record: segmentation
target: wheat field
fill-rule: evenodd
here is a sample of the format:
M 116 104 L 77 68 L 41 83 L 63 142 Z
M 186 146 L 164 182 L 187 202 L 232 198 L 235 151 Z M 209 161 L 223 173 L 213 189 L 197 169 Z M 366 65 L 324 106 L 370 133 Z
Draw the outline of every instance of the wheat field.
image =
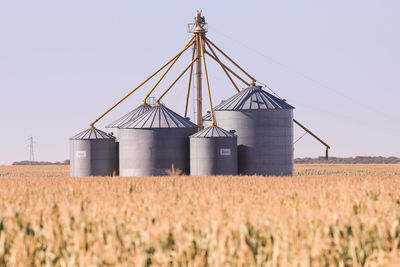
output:
M 132 178 L 107 177 L 101 178 L 69 178 L 68 166 L 0 166 L 0 266 L 28 266 L 32 265 L 61 266 L 277 266 L 395 266 L 400 264 L 400 165 L 315 165 L 295 165 L 295 177 L 264 177 L 250 176 L 228 177 L 154 177 Z

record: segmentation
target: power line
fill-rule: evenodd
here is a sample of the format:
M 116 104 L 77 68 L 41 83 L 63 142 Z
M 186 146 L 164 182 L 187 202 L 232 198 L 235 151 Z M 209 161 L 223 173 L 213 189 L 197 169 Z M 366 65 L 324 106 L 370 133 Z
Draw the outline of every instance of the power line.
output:
M 282 63 L 263 53 L 255 49 L 250 47 L 244 43 L 231 37 L 225 33 L 219 30 L 214 27 L 210 26 L 211 29 L 217 33 L 239 44 L 245 48 L 255 53 L 284 68 L 294 73 L 303 78 L 312 82 L 320 87 L 328 90 L 333 92 L 342 97 L 347 99 L 347 100 L 357 104 L 365 109 L 380 115 L 390 121 L 394 122 L 393 118 L 381 111 L 363 103 L 358 101 L 354 98 L 343 93 L 342 92 L 324 84 L 321 82 L 287 65 Z M 268 89 L 273 90 L 267 86 Z

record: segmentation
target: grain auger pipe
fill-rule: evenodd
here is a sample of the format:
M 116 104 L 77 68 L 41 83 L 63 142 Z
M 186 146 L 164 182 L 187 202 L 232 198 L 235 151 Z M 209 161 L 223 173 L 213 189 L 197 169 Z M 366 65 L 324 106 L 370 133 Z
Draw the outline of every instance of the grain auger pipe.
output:
M 205 74 L 207 88 L 209 101 L 211 114 L 212 123 L 211 127 L 216 127 L 216 125 L 213 108 L 211 95 L 209 83 L 208 74 L 206 65 L 205 54 L 205 50 L 204 39 L 205 37 L 201 38 L 198 39 L 200 39 L 201 55 L 202 53 L 203 66 Z
M 196 58 L 191 61 L 191 62 L 184 70 L 176 79 L 164 92 L 156 101 L 156 104 L 159 105 L 161 100 L 169 91 L 175 84 L 186 72 L 195 62 L 198 58 L 197 56 Z
M 206 41 L 207 42 L 213 46 L 216 49 L 225 57 L 234 65 L 240 70 L 250 79 L 251 79 L 251 83 L 255 83 L 256 81 L 256 79 L 249 74 L 234 61 L 226 54 L 211 41 L 208 38 L 204 37 Z
M 157 74 L 163 69 L 171 63 L 171 62 L 180 57 L 180 55 L 196 42 L 193 42 L 194 36 L 193 36 L 185 46 L 183 50 L 178 53 L 177 55 L 172 58 L 155 72 L 147 78 L 140 84 L 115 104 L 100 116 L 94 121 L 90 124 L 90 128 L 88 129 L 94 129 L 95 127 L 94 125 L 107 114 L 122 102 L 143 85 Z
M 213 55 L 215 58 L 217 62 L 220 65 L 224 72 L 227 76 L 239 94 L 240 90 L 224 66 L 221 62 L 216 54 L 209 43 L 206 40 L 205 43 L 210 50 Z
M 325 155 L 326 159 L 328 159 L 328 152 L 330 148 L 330 146 L 322 140 L 308 129 L 303 125 L 297 121 L 298 120 L 293 119 L 294 122 L 308 133 L 316 139 L 325 146 L 326 150 L 325 151 L 326 154 Z
M 218 60 L 211 54 L 207 51 L 205 51 L 205 55 L 206 54 L 215 61 L 219 63 L 221 66 L 222 67 L 229 71 L 232 74 L 246 85 L 249 86 L 250 86 L 250 83 L 247 82 L 237 74 L 224 64 L 220 61 L 218 62 Z
M 169 71 L 177 61 L 182 54 L 183 53 L 179 54 L 171 64 L 166 70 L 160 78 L 149 92 L 143 100 L 143 103 L 147 103 L 146 102 L 148 98 L 153 92 L 155 89 L 163 79 Z M 189 48 L 195 44 L 195 41 L 193 41 L 189 46 L 188 45 L 184 51 Z M 194 36 L 190 39 L 193 40 Z

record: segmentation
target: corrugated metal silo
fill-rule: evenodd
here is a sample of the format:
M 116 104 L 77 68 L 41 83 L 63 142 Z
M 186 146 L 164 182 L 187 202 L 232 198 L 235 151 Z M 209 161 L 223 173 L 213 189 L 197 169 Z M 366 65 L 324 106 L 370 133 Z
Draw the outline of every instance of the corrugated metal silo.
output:
M 70 138 L 70 175 L 74 177 L 91 176 L 112 176 L 116 171 L 116 146 L 115 137 L 97 129 L 88 129 Z
M 207 111 L 206 115 L 205 115 L 202 117 L 203 127 L 204 128 L 210 127 L 212 125 L 211 112 L 209 111 Z
M 119 175 L 119 127 L 133 120 L 147 111 L 152 108 L 149 104 L 145 103 L 147 104 L 143 104 L 124 115 L 122 117 L 107 125 L 105 128 L 112 132 L 116 139 L 116 151 L 117 159 L 116 157 L 117 172 Z
M 259 86 L 250 86 L 222 103 L 215 107 L 215 115 L 219 126 L 226 129 L 235 129 L 238 137 L 238 169 L 240 174 L 251 175 L 255 174 L 264 175 L 293 175 L 293 111 L 294 107 L 282 100 L 266 92 Z
M 190 171 L 191 175 L 236 175 L 238 171 L 237 162 L 237 136 L 219 127 L 208 127 L 191 136 L 190 137 Z
M 171 169 L 173 163 L 176 170 L 179 169 L 188 175 L 189 171 L 189 136 L 193 134 L 197 131 L 197 126 L 188 120 L 177 114 L 163 105 L 157 105 L 132 121 L 125 124 L 119 128 L 120 142 L 120 176 L 140 176 L 167 175 L 167 171 Z
M 151 109 L 151 106 L 147 104 L 143 104 L 129 112 L 113 122 L 107 125 L 105 128 L 112 132 L 115 137 L 117 142 L 119 141 L 119 134 L 118 136 L 119 127 L 133 120 L 144 113 L 150 109 Z

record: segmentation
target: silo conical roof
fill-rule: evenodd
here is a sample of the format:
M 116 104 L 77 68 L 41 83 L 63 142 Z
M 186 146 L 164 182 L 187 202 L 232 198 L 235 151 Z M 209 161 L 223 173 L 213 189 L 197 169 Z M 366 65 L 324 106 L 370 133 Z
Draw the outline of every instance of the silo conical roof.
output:
M 203 121 L 211 121 L 212 119 L 211 113 L 212 112 L 208 111 L 207 112 L 202 118 Z
M 190 136 L 192 138 L 208 138 L 227 137 L 232 137 L 236 136 L 234 134 L 219 127 L 215 126 L 213 127 L 208 127 Z
M 199 127 L 193 123 L 169 109 L 163 105 L 157 105 L 152 108 L 133 120 L 118 127 L 122 129 L 147 128 L 192 128 Z
M 70 138 L 70 140 L 83 140 L 102 139 L 115 139 L 115 137 L 105 132 L 95 128 L 92 129 L 90 128 L 86 130 L 85 130 Z
M 218 110 L 246 110 L 269 109 L 294 109 L 294 107 L 290 105 L 283 100 L 276 97 L 262 89 L 261 86 L 250 86 L 227 100 L 218 105 L 213 109 Z
M 113 122 L 107 125 L 106 128 L 117 128 L 124 124 L 133 120 L 147 111 L 152 108 L 150 105 L 146 104 L 143 104 L 126 114 L 121 117 Z

